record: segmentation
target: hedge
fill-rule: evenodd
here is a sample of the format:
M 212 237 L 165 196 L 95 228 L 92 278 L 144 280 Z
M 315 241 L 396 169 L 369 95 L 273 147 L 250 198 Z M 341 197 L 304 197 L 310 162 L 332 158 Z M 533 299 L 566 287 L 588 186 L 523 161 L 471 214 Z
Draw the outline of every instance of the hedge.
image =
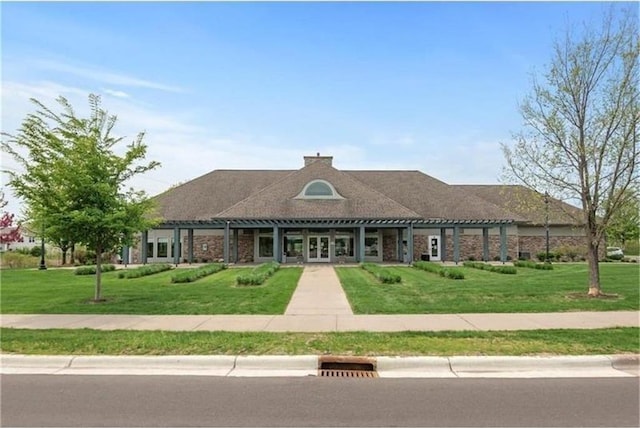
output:
M 121 270 L 118 274 L 118 278 L 127 278 L 129 279 L 152 275 L 158 273 L 173 269 L 172 268 L 172 265 L 165 263 L 154 263 L 133 269 Z
M 513 266 L 542 270 L 553 270 L 553 266 L 550 262 L 544 263 L 536 263 L 532 261 L 515 261 Z
M 462 266 L 483 270 L 503 274 L 517 274 L 517 269 L 512 266 L 495 266 L 479 262 L 475 262 L 465 261 Z
M 423 261 L 416 261 L 413 265 L 415 268 L 429 272 L 437 274 L 443 277 L 456 280 L 460 280 L 464 279 L 464 274 L 460 270 L 453 268 L 449 269 L 438 265 L 434 263 Z
M 261 285 L 280 268 L 280 264 L 274 261 L 266 263 L 263 263 L 252 269 L 250 273 L 241 274 L 236 277 L 236 285 L 246 286 L 247 285 L 252 286 Z
M 76 274 L 74 275 L 95 275 L 96 273 L 96 266 L 83 266 L 75 269 L 74 273 Z M 108 272 L 113 271 L 116 269 L 115 265 L 111 264 L 105 264 L 101 265 L 101 272 Z
M 223 270 L 227 267 L 225 264 L 217 263 L 213 263 L 198 268 L 192 269 L 181 269 L 173 275 L 171 279 L 171 283 L 186 283 L 193 282 L 204 277 L 214 274 Z
M 364 270 L 370 273 L 376 277 L 382 283 L 386 284 L 401 283 L 401 276 L 390 272 L 387 268 L 371 263 L 364 263 L 360 265 Z

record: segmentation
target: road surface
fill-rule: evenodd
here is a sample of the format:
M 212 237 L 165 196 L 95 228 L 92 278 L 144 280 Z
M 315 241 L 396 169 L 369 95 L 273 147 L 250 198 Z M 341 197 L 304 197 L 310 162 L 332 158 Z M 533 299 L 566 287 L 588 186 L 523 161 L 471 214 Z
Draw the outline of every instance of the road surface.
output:
M 301 378 L 238 378 L 183 376 L 162 376 L 2 375 L 1 380 L 1 426 L 307 426 L 635 426 L 639 426 L 639 378 L 505 379 L 361 379 L 305 377 Z

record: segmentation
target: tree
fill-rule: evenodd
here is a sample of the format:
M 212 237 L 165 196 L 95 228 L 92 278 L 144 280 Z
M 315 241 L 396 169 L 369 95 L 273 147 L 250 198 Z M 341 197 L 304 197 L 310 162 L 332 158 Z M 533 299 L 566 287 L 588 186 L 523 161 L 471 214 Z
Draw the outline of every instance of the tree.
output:
M 156 222 L 149 215 L 153 202 L 143 193 L 125 187 L 130 178 L 160 166 L 158 162 L 139 163 L 144 160 L 147 147 L 143 143 L 144 133 L 139 133 L 122 156 L 115 153 L 116 147 L 124 138 L 111 135 L 117 118 L 101 108 L 100 97 L 90 94 L 89 99 L 90 115 L 86 118 L 78 117 L 69 103 L 63 96 L 57 99 L 63 113 L 55 113 L 37 100 L 31 99 L 37 107 L 37 112 L 27 115 L 16 135 L 3 134 L 8 140 L 1 145 L 24 169 L 23 173 L 10 172 L 9 184 L 18 196 L 26 202 L 28 217 L 38 225 L 45 221 L 46 229 L 45 233 L 54 234 L 76 244 L 83 244 L 97 253 L 96 279 L 94 300 L 101 300 L 101 255 L 122 245 L 131 245 L 136 234 L 154 226 Z
M 639 46 L 637 12 L 632 9 L 619 12 L 612 7 L 604 16 L 601 25 L 585 25 L 580 35 L 568 30 L 564 37 L 555 42 L 552 58 L 541 82 L 534 78 L 532 93 L 519 105 L 524 122 L 524 129 L 514 135 L 515 143 L 512 147 L 502 144 L 507 163 L 504 173 L 507 180 L 521 184 L 529 188 L 545 191 L 561 200 L 580 200 L 587 242 L 589 273 L 589 296 L 601 295 L 598 252 L 612 217 L 623 205 L 626 191 L 638 185 L 638 167 L 639 157 L 638 138 L 639 104 L 638 66 Z
M 610 242 L 621 245 L 624 249 L 626 243 L 631 240 L 638 240 L 640 237 L 640 202 L 638 198 L 638 194 L 627 189 L 626 195 L 622 195 L 622 201 L 618 210 L 612 213 L 606 232 L 607 237 Z
M 18 242 L 22 239 L 20 231 L 20 225 L 14 225 L 14 215 L 7 212 L 4 212 L 0 217 L 0 244 L 5 244 L 9 245 L 14 242 Z

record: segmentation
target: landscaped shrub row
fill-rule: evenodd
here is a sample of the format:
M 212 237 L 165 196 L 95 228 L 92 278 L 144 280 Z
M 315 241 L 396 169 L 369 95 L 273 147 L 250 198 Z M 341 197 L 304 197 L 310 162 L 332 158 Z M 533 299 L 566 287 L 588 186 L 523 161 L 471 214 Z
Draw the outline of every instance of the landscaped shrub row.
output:
M 474 268 L 482 270 L 486 270 L 492 272 L 504 274 L 517 274 L 517 269 L 512 266 L 495 266 L 479 262 L 471 262 L 467 261 L 463 263 L 463 266 L 468 267 Z
M 372 274 L 380 281 L 385 284 L 400 283 L 401 279 L 400 275 L 392 273 L 387 269 L 378 265 L 371 263 L 364 263 L 360 265 L 363 269 Z
M 423 261 L 417 261 L 413 263 L 413 267 L 429 272 L 434 273 L 446 278 L 453 279 L 464 279 L 464 274 L 460 270 L 454 269 L 448 269 L 438 265 L 434 263 Z
M 250 273 L 238 275 L 236 279 L 237 285 L 261 285 L 280 268 L 280 264 L 274 261 L 273 262 L 263 263 L 252 269 Z
M 543 270 L 553 270 L 553 265 L 550 263 L 536 263 L 532 261 L 516 261 L 514 262 L 514 266 L 518 267 L 522 267 Z
M 172 265 L 165 263 L 155 263 L 133 269 L 127 270 L 121 270 L 118 274 L 118 278 L 129 278 L 127 279 L 137 278 L 154 274 L 158 273 L 172 269 Z
M 92 275 L 96 274 L 96 266 L 83 266 L 75 269 L 74 273 L 77 275 Z M 101 272 L 108 272 L 116 270 L 115 265 L 111 264 L 104 264 L 102 265 L 101 266 Z
M 225 264 L 217 263 L 213 263 L 198 268 L 192 269 L 187 269 L 181 270 L 173 275 L 171 279 L 171 283 L 186 283 L 193 282 L 201 278 L 208 276 L 226 269 L 227 266 Z

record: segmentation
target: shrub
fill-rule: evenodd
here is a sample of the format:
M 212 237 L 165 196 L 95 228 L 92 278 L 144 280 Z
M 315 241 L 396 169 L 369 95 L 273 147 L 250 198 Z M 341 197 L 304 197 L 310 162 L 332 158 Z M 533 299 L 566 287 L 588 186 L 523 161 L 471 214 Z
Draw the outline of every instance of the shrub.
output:
M 151 264 L 133 269 L 121 270 L 118 274 L 118 278 L 129 278 L 127 279 L 137 278 L 154 274 L 173 269 L 171 265 L 166 263 L 158 263 L 156 264 Z
M 42 251 L 41 247 L 39 246 L 34 246 L 29 250 L 29 254 L 34 257 L 41 257 Z
M 463 266 L 482 270 L 486 270 L 492 272 L 503 274 L 517 274 L 517 269 L 512 266 L 495 266 L 479 262 L 463 262 Z
M 381 283 L 387 284 L 400 283 L 401 279 L 400 275 L 395 274 L 391 272 L 386 268 L 372 263 L 362 263 L 361 266 L 362 268 L 376 277 Z
M 609 259 L 614 260 L 622 260 L 624 256 L 620 254 L 612 254 L 608 256 Z
M 74 275 L 92 275 L 96 274 L 97 267 L 95 266 L 83 266 L 75 269 L 74 273 L 76 274 Z M 108 272 L 113 271 L 116 269 L 115 265 L 111 264 L 103 264 L 105 265 L 101 265 L 101 272 Z
M 438 274 L 442 277 L 453 279 L 464 279 L 464 275 L 462 271 L 454 269 L 448 269 L 434 263 L 423 261 L 416 261 L 413 265 L 415 268 L 429 272 Z
M 251 270 L 251 272 L 245 274 L 241 274 L 236 277 L 236 285 L 245 285 L 252 286 L 261 285 L 270 277 L 280 268 L 280 264 L 274 261 L 265 263 L 259 265 Z
M 226 265 L 217 263 L 213 263 L 198 268 L 190 269 L 182 269 L 171 277 L 171 283 L 188 283 L 193 282 L 204 277 L 211 275 L 226 269 Z
M 536 263 L 532 261 L 514 261 L 514 266 L 518 267 L 522 267 L 541 270 L 553 270 L 553 266 L 550 262 L 544 263 Z
M 1 263 L 2 268 L 34 268 L 38 267 L 39 263 L 39 258 L 34 257 L 21 251 L 15 250 L 17 251 L 6 251 L 0 253 Z

